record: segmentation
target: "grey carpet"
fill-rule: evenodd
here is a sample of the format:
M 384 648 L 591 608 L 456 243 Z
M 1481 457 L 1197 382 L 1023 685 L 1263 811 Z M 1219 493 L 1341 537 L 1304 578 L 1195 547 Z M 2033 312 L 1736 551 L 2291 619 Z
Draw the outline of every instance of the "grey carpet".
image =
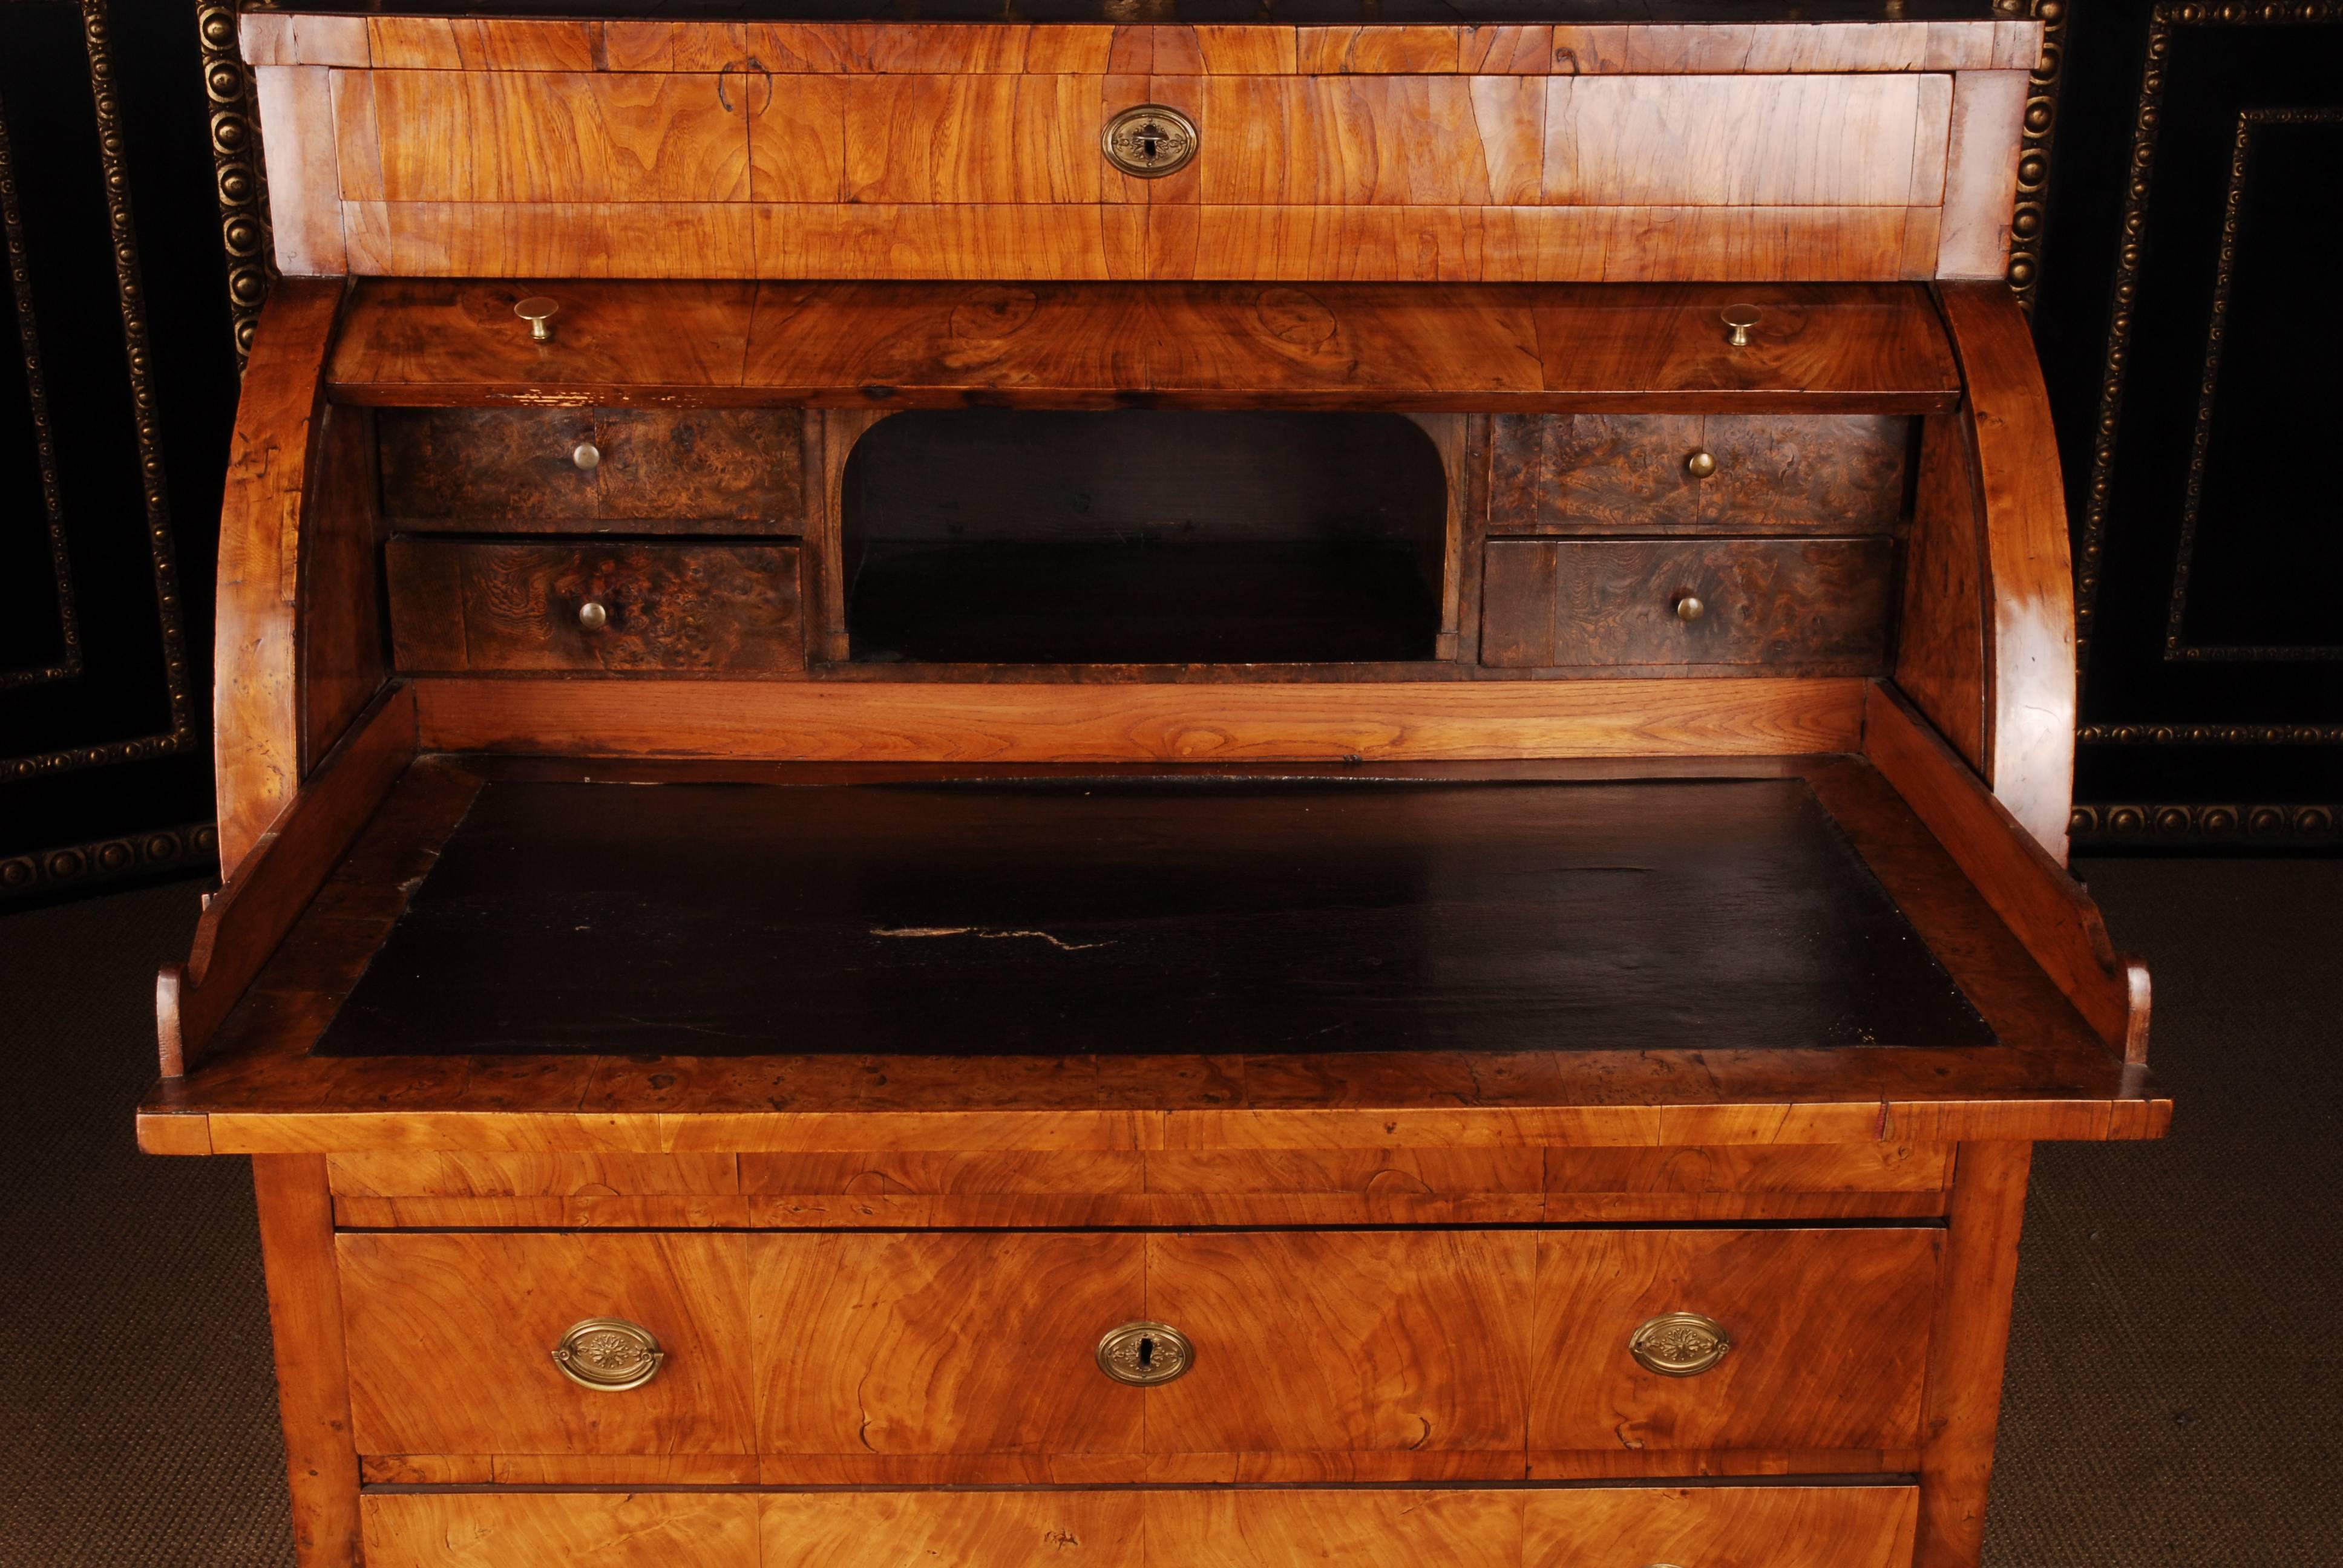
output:
M 2343 861 L 2098 861 L 2084 867 L 2123 944 L 2148 954 L 2158 982 L 2153 1059 L 2182 1103 L 2173 1138 L 2157 1145 L 2042 1146 L 2028 1218 L 1987 1554 L 1995 1568 L 2286 1568 L 2343 1562 Z M 14 1568 L 276 1568 L 291 1561 L 248 1179 L 240 1161 L 146 1159 L 134 1151 L 129 1110 L 154 1076 L 150 987 L 156 965 L 183 954 L 196 912 L 196 885 L 184 883 L 0 919 L 0 1045 L 12 1073 L 0 1128 L 0 1563 Z

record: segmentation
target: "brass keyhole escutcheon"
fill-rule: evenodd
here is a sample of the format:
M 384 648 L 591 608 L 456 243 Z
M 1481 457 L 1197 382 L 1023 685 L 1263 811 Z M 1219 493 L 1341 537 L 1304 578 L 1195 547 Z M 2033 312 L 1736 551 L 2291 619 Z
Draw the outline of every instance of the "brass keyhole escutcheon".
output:
M 1101 133 L 1101 149 L 1107 160 L 1121 172 L 1141 178 L 1161 177 L 1177 172 L 1192 160 L 1198 149 L 1201 136 L 1193 121 L 1178 109 L 1158 104 L 1142 104 L 1121 111 L 1110 119 Z
M 1171 1382 L 1185 1373 L 1194 1363 L 1194 1346 L 1182 1332 L 1164 1323 L 1141 1321 L 1125 1323 L 1109 1331 L 1099 1342 L 1095 1358 L 1101 1372 L 1116 1382 L 1136 1386 L 1151 1386 Z
M 640 1324 L 616 1318 L 589 1318 L 574 1324 L 563 1334 L 551 1353 L 563 1374 L 580 1386 L 600 1392 L 624 1392 L 646 1385 L 658 1374 L 665 1357 L 655 1336 Z
M 1631 1334 L 1628 1344 L 1631 1356 L 1644 1370 L 1668 1377 L 1691 1377 L 1704 1373 L 1721 1362 L 1735 1345 L 1724 1324 L 1701 1313 L 1674 1311 L 1644 1322 Z

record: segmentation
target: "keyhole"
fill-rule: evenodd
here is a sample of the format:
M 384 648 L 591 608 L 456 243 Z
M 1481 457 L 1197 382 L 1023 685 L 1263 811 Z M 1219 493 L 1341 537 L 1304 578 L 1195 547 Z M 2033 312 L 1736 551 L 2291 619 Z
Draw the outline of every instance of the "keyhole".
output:
M 1159 155 L 1159 146 L 1160 133 L 1157 127 L 1151 124 L 1141 128 L 1140 136 L 1141 160 L 1147 162 L 1153 162 Z
M 1155 1351 L 1155 1342 L 1151 1336 L 1143 1336 L 1140 1341 L 1138 1350 L 1138 1361 L 1141 1372 L 1151 1370 Z

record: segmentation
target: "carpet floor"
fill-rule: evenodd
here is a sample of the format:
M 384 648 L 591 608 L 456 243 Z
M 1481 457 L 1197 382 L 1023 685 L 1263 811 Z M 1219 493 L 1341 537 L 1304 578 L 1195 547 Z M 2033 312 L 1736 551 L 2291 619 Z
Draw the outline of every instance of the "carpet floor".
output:
M 2343 861 L 2095 860 L 2082 865 L 2123 947 L 2146 953 L 2157 976 L 2153 1062 L 2180 1104 L 2172 1137 L 2154 1144 L 2040 1146 L 2027 1219 L 1986 1561 L 1996 1568 L 2272 1568 L 2343 1563 Z M 0 1050 L 18 1085 L 0 1103 L 0 1549 L 6 1568 L 277 1568 L 293 1561 L 249 1181 L 239 1161 L 143 1158 L 134 1149 L 130 1110 L 155 1076 L 151 990 L 156 965 L 184 956 L 196 913 L 196 884 L 180 883 L 0 918 Z

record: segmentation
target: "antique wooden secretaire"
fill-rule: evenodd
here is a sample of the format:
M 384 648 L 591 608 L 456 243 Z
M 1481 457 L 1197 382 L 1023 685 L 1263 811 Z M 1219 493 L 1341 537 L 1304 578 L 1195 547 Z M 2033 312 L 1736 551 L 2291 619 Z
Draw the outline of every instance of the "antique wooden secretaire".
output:
M 2041 385 L 2006 268 L 2038 24 L 1961 0 L 1868 5 L 1012 3 L 575 5 L 248 10 L 278 263 L 244 386 L 220 546 L 216 696 L 222 888 L 158 995 L 164 1075 L 138 1121 L 150 1151 L 253 1157 L 301 1562 L 373 1568 L 1375 1565 L 1379 1568 L 1953 1568 L 1978 1562 L 2031 1143 L 2158 1136 L 2171 1111 L 2145 1070 L 2147 985 L 2064 868 L 2075 707 L 2067 539 Z

